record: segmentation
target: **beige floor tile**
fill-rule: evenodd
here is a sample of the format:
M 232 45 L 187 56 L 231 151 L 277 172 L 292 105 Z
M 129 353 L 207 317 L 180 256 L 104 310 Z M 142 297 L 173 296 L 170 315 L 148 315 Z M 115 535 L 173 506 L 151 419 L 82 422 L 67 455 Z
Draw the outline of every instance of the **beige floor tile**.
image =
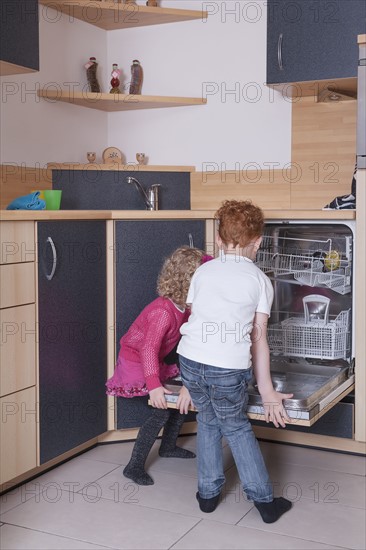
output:
M 156 509 L 169 511 L 188 516 L 193 516 L 197 518 L 207 518 L 208 514 L 200 511 L 195 495 L 197 491 L 197 481 L 193 478 L 181 476 L 159 471 L 153 472 L 154 485 L 145 487 L 136 485 L 122 475 L 122 467 L 97 481 L 103 497 L 130 504 L 155 508 Z M 237 522 L 252 508 L 252 504 L 239 497 L 232 487 L 230 476 L 227 478 L 228 491 L 224 486 L 223 497 L 223 503 L 219 505 L 215 512 L 209 514 L 210 520 L 232 524 Z
M 36 479 L 26 483 L 0 496 L 0 514 L 1 514 L 25 502 L 25 501 L 34 497 L 40 498 L 39 496 L 42 489 L 41 485 Z
M 132 550 L 156 549 L 163 550 L 168 549 L 199 521 L 198 518 L 191 517 L 141 506 L 134 506 L 101 498 L 97 495 L 81 495 L 68 492 L 63 492 L 59 500 L 51 503 L 44 499 L 35 505 L 31 500 L 3 514 L 2 522 L 61 536 L 67 534 L 68 537 L 86 541 L 93 544 L 108 546 L 114 548 Z
M 93 460 L 112 463 L 119 465 L 126 464 L 129 460 L 133 448 L 134 442 L 117 442 L 115 443 L 105 444 L 99 445 L 88 451 L 80 455 L 80 459 Z
M 302 540 L 297 538 L 279 535 L 258 530 L 235 526 L 236 525 L 225 525 L 207 520 L 199 523 L 172 547 L 172 550 L 239 550 L 243 549 L 254 550 L 274 550 L 278 549 L 301 550 L 339 550 L 339 547 L 331 546 Z
M 171 459 L 158 457 L 159 441 L 155 443 L 147 461 L 147 468 L 155 481 L 155 486 L 139 487 L 122 475 L 123 468 L 130 458 L 134 442 L 126 442 L 99 446 L 0 497 L 2 548 L 12 550 L 52 548 L 56 550 L 106 548 L 147 549 L 162 550 L 166 548 L 187 549 L 262 549 L 291 548 L 300 550 L 342 548 L 360 550 L 365 548 L 365 496 L 364 457 L 355 456 L 264 442 L 260 444 L 273 481 L 279 483 L 275 488 L 275 494 L 286 496 L 294 501 L 294 508 L 271 526 L 263 523 L 258 512 L 243 494 L 235 465 L 229 448 L 223 439 L 223 447 L 226 481 L 218 508 L 213 514 L 202 514 L 195 498 L 197 487 L 197 459 Z M 180 436 L 178 444 L 193 451 L 196 449 L 196 436 Z
M 263 455 L 268 462 L 275 461 L 282 463 L 289 463 L 301 465 L 309 467 L 314 467 L 326 470 L 330 470 L 364 476 L 366 475 L 366 461 L 364 456 L 362 456 L 312 449 L 298 446 L 279 444 L 260 441 L 260 444 Z
M 146 463 L 146 468 L 152 472 L 158 471 L 167 472 L 174 474 L 178 474 L 185 476 L 197 477 L 197 463 L 196 459 L 187 459 L 165 458 L 158 456 L 159 444 L 158 442 L 154 444 Z M 223 445 L 223 455 L 224 469 L 225 471 L 232 467 L 234 463 L 229 446 Z M 179 445 L 185 448 L 188 448 L 194 452 L 195 452 L 195 447 L 192 448 L 182 444 L 179 441 Z
M 357 508 L 351 508 L 338 505 L 334 506 L 321 502 L 316 503 L 304 498 L 295 503 L 292 509 L 285 514 L 276 522 L 272 524 L 265 524 L 261 519 L 257 509 L 252 509 L 237 525 L 298 538 L 349 549 L 364 550 L 366 546 L 365 529 L 365 511 Z
M 326 470 L 314 467 L 307 467 L 302 465 L 271 462 L 268 466 L 271 479 L 276 489 L 276 494 L 286 497 L 293 501 L 297 501 L 301 498 L 306 498 L 316 502 L 324 502 L 330 506 L 334 506 L 338 504 L 366 509 L 366 478 L 361 476 L 330 470 Z
M 36 482 L 40 484 L 50 500 L 54 498 L 63 490 L 76 492 L 82 489 L 84 486 L 97 480 L 101 477 L 117 468 L 118 465 L 111 463 L 97 461 L 83 460 L 80 456 L 69 461 L 36 478 Z
M 11 525 L 3 525 L 0 532 L 2 550 L 83 550 L 105 550 L 106 546 L 94 545 L 83 541 L 62 537 Z

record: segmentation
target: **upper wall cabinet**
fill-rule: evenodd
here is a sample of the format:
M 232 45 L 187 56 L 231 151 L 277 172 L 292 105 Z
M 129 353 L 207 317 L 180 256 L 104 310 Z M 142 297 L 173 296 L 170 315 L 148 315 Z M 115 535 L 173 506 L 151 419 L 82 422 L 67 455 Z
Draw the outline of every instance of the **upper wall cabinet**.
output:
M 357 62 L 358 58 L 357 35 L 366 33 L 366 3 L 362 0 L 268 0 L 267 33 L 267 84 L 286 83 L 323 80 L 352 79 L 357 78 Z
M 5 0 L 0 0 L 1 13 L 0 52 L 0 76 L 24 73 L 39 71 L 39 31 L 38 0 L 19 0 L 15 1 Z
M 103 29 L 108 30 L 112 30 L 168 23 L 198 19 L 207 18 L 207 12 L 195 10 L 190 10 L 170 8 L 151 7 L 134 3 L 127 3 L 111 1 L 87 0 L 39 0 L 40 4 L 56 9 L 65 14 L 71 19 L 79 19 Z

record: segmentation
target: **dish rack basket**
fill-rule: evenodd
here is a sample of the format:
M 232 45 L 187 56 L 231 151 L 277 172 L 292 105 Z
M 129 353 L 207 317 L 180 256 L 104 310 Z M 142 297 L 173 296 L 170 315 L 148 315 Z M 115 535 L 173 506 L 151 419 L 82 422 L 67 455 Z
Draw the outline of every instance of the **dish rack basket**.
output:
M 271 353 L 287 356 L 323 359 L 347 359 L 350 351 L 350 310 L 341 311 L 334 319 L 329 320 L 329 298 L 319 295 L 309 295 L 303 298 L 304 316 L 295 316 L 284 320 L 280 323 L 268 326 L 268 340 Z
M 344 237 L 341 247 L 338 239 L 336 247 L 331 238 L 326 240 L 313 240 L 285 237 L 276 237 L 265 235 L 262 241 L 261 247 L 258 251 L 256 261 L 257 266 L 266 273 L 273 273 L 274 277 L 285 276 L 291 276 L 301 284 L 312 287 L 325 286 L 342 295 L 351 292 L 351 262 L 352 254 L 351 241 L 350 237 Z

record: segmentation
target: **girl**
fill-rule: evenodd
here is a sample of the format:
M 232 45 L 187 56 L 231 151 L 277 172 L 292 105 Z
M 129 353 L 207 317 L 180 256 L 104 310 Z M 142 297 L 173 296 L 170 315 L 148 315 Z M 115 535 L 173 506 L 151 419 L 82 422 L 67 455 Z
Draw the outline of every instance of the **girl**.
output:
M 176 446 L 176 441 L 191 402 L 188 390 L 182 386 L 177 403 L 177 410 L 167 408 L 165 394 L 172 393 L 163 386 L 165 381 L 178 375 L 179 371 L 178 365 L 167 365 L 163 359 L 173 350 L 180 338 L 180 327 L 189 318 L 189 312 L 186 308 L 186 299 L 191 278 L 198 267 L 210 258 L 201 250 L 184 246 L 175 250 L 165 262 L 158 278 L 157 289 L 159 297 L 146 306 L 120 341 L 120 350 L 114 374 L 106 383 L 108 395 L 129 398 L 149 395 L 152 406 L 151 414 L 140 428 L 130 460 L 123 472 L 125 476 L 140 485 L 151 485 L 155 482 L 145 471 L 144 467 L 148 455 L 160 430 L 164 427 L 159 455 L 164 457 L 195 458 L 194 453 Z

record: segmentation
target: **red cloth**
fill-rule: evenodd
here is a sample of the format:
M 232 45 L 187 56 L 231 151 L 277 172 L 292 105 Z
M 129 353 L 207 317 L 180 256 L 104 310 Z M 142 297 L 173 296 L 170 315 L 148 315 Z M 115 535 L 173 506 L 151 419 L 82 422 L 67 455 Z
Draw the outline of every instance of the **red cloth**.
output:
M 159 297 L 147 306 L 143 310 L 120 341 L 120 349 L 115 372 L 112 378 L 107 381 L 107 393 L 111 395 L 132 396 L 146 394 L 141 386 L 141 381 L 144 380 L 148 392 L 159 387 L 166 378 L 167 368 L 163 360 L 179 341 L 181 325 L 186 322 L 189 316 L 189 310 L 182 312 L 167 298 Z

